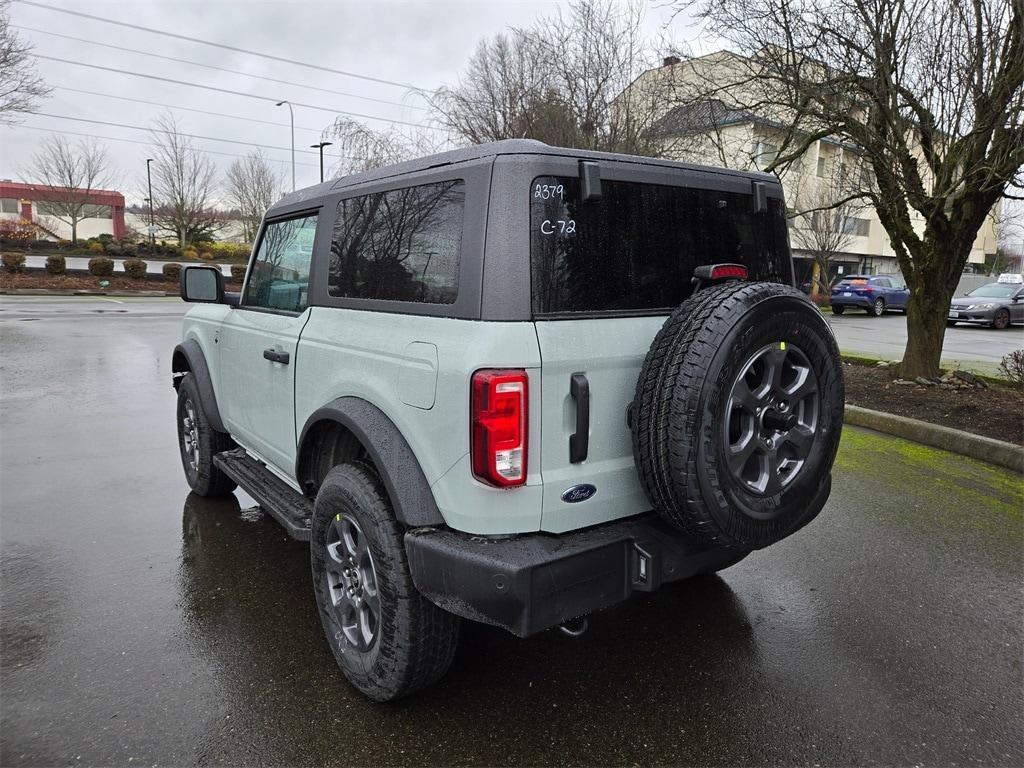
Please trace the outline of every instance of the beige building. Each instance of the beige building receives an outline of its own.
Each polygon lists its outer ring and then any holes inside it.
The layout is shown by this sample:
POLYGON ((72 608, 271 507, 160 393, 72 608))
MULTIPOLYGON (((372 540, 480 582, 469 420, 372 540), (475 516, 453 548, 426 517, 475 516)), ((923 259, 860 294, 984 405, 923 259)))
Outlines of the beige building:
MULTIPOLYGON (((729 106, 756 101, 721 85, 743 81, 744 59, 724 51, 690 59, 666 58, 661 67, 644 72, 619 98, 630 100, 634 111, 642 105, 656 110, 651 121, 652 131, 662 137, 668 156, 689 162, 748 170, 762 168, 775 158, 783 139, 784 116, 763 110, 758 113, 729 106), (710 94, 693 106, 692 93, 710 94), (686 99, 688 106, 672 106, 686 99)), ((857 201, 790 219, 790 235, 799 283, 809 279, 816 251, 829 254, 830 280, 839 275, 863 272, 877 274, 899 273, 899 268, 887 235, 872 206, 857 201)), ((789 211, 808 211, 830 207, 872 179, 856 147, 825 139, 816 142, 781 177, 789 211)), ((996 252, 995 210, 979 233, 969 257, 969 270, 984 263, 986 255, 996 252)), ((915 224, 923 231, 923 220, 916 216, 915 224)))

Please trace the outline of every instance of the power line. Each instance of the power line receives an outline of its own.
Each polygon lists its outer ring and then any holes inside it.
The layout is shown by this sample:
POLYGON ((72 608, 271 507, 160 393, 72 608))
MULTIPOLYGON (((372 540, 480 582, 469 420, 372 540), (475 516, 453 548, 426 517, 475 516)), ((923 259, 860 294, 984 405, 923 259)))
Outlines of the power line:
POLYGON ((201 44, 267 59, 340 75, 417 91, 425 90, 409 84, 336 69, 256 51, 160 30, 53 6, 31 0, 15 0, 23 4, 115 25, 195 43, 201 44))
MULTIPOLYGON (((37 112, 31 112, 31 114, 43 117, 95 124, 141 131, 169 134, 175 133, 190 138, 209 141, 214 141, 282 151, 291 151, 289 147, 280 147, 238 140, 207 136, 167 130, 158 128, 141 126, 115 122, 37 112)), ((319 153, 308 150, 297 150, 295 151, 307 154, 317 155, 319 153)), ((337 159, 345 159, 341 156, 329 154, 325 156, 337 159)))
MULTIPOLYGON (((69 131, 61 129, 59 133, 63 135, 69 135, 111 141, 121 142, 147 146, 152 146, 151 142, 135 139, 105 136, 88 133, 69 131)), ((13 130, 31 130, 52 133, 58 133, 55 129, 45 127, 20 124, 16 126, 9 126, 13 130)), ((204 153, 245 159, 246 155, 209 149, 202 149, 204 153)), ((269 161, 288 166, 288 161, 275 158, 268 158, 269 161)), ((296 162, 296 165, 312 168, 318 168, 317 164, 296 162)))
POLYGON ((121 51, 143 55, 149 58, 156 58, 205 68, 286 85, 304 88, 331 94, 423 111, 425 108, 400 102, 329 89, 317 86, 279 79, 185 59, 149 52, 86 39, 40 29, 12 24, 11 27, 25 31, 34 32, 121 51))
MULTIPOLYGON (((226 118, 240 120, 251 123, 259 123, 286 129, 288 124, 236 115, 171 104, 109 94, 70 87, 57 85, 51 87, 56 90, 67 91, 105 98, 114 99, 192 112, 226 118)), ((311 127, 295 126, 295 130, 301 130, 315 133, 320 135, 323 131, 311 127)))
MULTIPOLYGON (((255 99, 275 103, 280 100, 276 97, 261 96, 238 91, 168 78, 160 76, 136 72, 39 54, 34 54, 35 58, 80 66, 125 75, 164 82, 255 99)), ((386 122, 436 130, 442 130, 436 127, 397 119, 387 118, 292 101, 294 106, 367 119, 377 120, 386 122)), ((28 0, 17 0, 22 3, 28 0)))

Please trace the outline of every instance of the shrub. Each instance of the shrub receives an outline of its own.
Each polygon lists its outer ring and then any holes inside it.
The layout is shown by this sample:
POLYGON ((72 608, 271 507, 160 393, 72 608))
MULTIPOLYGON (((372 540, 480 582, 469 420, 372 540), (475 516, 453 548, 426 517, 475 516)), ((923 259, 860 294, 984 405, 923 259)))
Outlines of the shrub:
POLYGON ((198 254, 196 250, 190 247, 182 251, 182 257, 186 259, 194 260, 198 258, 198 254))
POLYGON ((104 244, 109 243, 115 239, 112 234, 104 233, 97 236, 96 240, 104 244))
POLYGON ((203 260, 214 260, 214 253, 209 250, 204 250, 199 253, 199 258, 203 260))
POLYGON ((72 244, 70 240, 63 239, 59 239, 57 244, 58 248, 63 249, 71 248, 72 244))
POLYGON ((235 264, 230 266, 230 276, 232 280, 237 280, 241 281, 244 277, 246 270, 246 265, 239 265, 235 264))
POLYGON ((103 244, 97 241, 93 241, 88 244, 87 250, 92 253, 103 253, 104 249, 103 244))
POLYGON ((120 245, 117 241, 109 241, 105 243, 104 250, 106 254, 113 255, 122 255, 122 249, 120 245))
POLYGON ((114 260, 104 257, 96 257, 90 259, 88 263, 88 270, 91 275, 96 276, 112 276, 114 269, 114 260))
POLYGON ((124 270, 128 277, 135 279, 144 279, 147 275, 147 265, 145 261, 137 258, 128 258, 123 262, 124 270))
POLYGON ((1011 381, 1015 383, 1024 385, 1024 349, 1020 349, 1009 353, 1003 357, 999 366, 999 370, 1011 381))
POLYGON ((165 280, 176 282, 180 280, 180 277, 182 266, 176 263, 165 263, 162 267, 162 273, 165 280))
POLYGON ((47 257, 45 267, 48 274, 55 275, 63 275, 66 271, 66 266, 65 257, 62 255, 51 255, 47 257))
POLYGON ((135 244, 131 242, 126 241, 122 241, 121 246, 121 253, 127 257, 134 257, 137 253, 137 248, 135 244))
POLYGON ((36 230, 34 225, 30 222, 23 219, 17 220, 5 220, 0 223, 0 244, 15 247, 27 247, 36 237, 36 230))
POLYGON ((20 253, 6 253, 2 255, 2 265, 5 271, 11 273, 19 273, 24 270, 25 260, 25 256, 20 253))

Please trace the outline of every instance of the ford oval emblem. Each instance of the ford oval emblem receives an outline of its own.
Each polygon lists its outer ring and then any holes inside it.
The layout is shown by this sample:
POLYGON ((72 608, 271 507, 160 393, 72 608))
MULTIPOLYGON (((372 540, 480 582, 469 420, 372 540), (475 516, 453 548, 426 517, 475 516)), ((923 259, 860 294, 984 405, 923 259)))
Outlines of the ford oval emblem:
POLYGON ((595 495, 597 491, 596 486, 589 484, 581 484, 568 488, 561 496, 562 501, 568 503, 576 503, 586 501, 595 495))

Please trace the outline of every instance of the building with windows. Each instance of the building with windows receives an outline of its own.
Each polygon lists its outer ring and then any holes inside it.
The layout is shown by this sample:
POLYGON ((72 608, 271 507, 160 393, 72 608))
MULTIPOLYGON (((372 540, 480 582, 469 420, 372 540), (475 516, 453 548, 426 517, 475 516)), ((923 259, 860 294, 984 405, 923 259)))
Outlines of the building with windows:
MULTIPOLYGON (((71 239, 71 226, 66 216, 62 216, 60 200, 66 197, 65 192, 56 193, 48 186, 20 183, 4 179, 0 184, 0 219, 24 219, 36 225, 40 239, 71 239)), ((125 199, 120 192, 109 190, 77 190, 76 202, 82 202, 82 217, 77 223, 77 238, 82 239, 108 234, 119 240, 125 235, 125 199)))
MULTIPOLYGON (((652 116, 650 122, 668 157, 698 164, 747 170, 764 169, 776 156, 782 143, 787 120, 767 105, 757 112, 730 106, 732 86, 742 91, 746 60, 732 53, 723 51, 688 59, 666 57, 662 66, 645 72, 618 98, 645 105, 663 105, 663 112, 652 116), (710 92, 717 96, 700 101, 693 94, 710 92)), ((809 280, 816 260, 829 264, 825 282, 847 273, 888 274, 900 271, 886 232, 873 207, 860 201, 834 205, 856 190, 871 186, 871 169, 855 146, 826 138, 815 142, 780 178, 790 211, 815 211, 790 219, 790 238, 799 284, 809 280)), ((996 208, 980 230, 968 260, 968 269, 979 267, 997 249, 996 208)), ((734 103, 758 101, 737 92, 734 103)), ((914 222, 923 231, 923 219, 914 222)))

